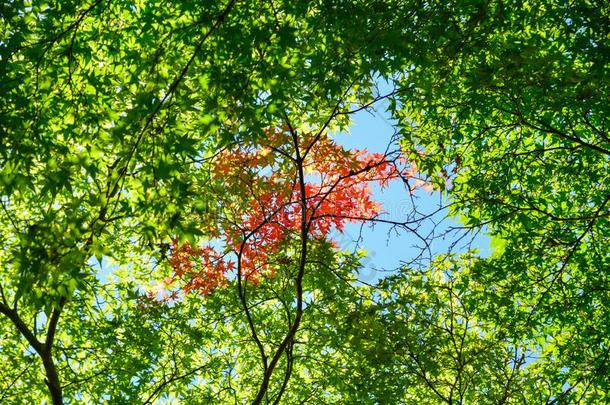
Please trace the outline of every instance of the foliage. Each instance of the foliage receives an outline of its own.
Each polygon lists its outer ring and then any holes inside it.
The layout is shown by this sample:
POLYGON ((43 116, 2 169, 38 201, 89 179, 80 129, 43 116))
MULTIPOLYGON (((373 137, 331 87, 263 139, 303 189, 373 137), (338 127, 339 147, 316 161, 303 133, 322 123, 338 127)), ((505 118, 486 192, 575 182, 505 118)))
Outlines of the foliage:
POLYGON ((503 324, 523 337, 538 339, 539 372, 548 377, 548 387, 539 388, 547 397, 570 402, 583 397, 602 401, 601 392, 607 391, 608 381, 602 375, 608 367, 609 342, 607 338, 607 282, 609 223, 608 159, 610 146, 607 97, 610 62, 608 50, 608 5, 594 2, 576 2, 568 6, 561 2, 523 2, 518 8, 502 3, 482 5, 470 21, 477 20, 476 26, 471 23, 462 24, 452 16, 443 46, 448 50, 423 70, 405 75, 399 81, 409 90, 397 105, 395 112, 401 121, 405 142, 424 171, 433 175, 445 172, 454 173, 450 191, 452 208, 468 229, 488 228, 496 248, 493 256, 478 274, 478 280, 496 291, 496 299, 514 306, 493 317, 496 323, 503 324))
POLYGON ((284 130, 268 130, 261 146, 249 144, 228 148, 219 153, 213 163, 211 180, 216 190, 224 189, 219 200, 222 211, 205 235, 210 239, 209 246, 193 247, 188 241, 181 244, 178 240, 172 243, 169 263, 176 276, 166 284, 170 284, 177 278, 188 278, 184 291, 196 290, 207 296, 219 286, 225 286, 227 273, 236 267, 246 281, 258 284, 261 277, 272 277, 279 269, 269 262, 269 257, 279 252, 287 240, 298 238, 303 223, 307 224, 306 235, 314 239, 328 239, 331 230, 343 231, 346 223, 370 221, 378 217, 382 209, 372 198, 369 183, 375 182, 384 187, 390 180, 401 179, 406 182, 414 178, 414 172, 399 155, 392 156, 355 150, 349 151, 333 142, 327 134, 301 133, 296 144, 292 144, 291 131, 289 127, 284 130), (308 180, 299 181, 299 169, 307 175, 308 180), (214 249, 214 244, 222 246, 224 250, 214 249))
POLYGON ((0 402, 5 403, 477 403, 607 403, 610 355, 608 278, 610 133, 608 122, 610 10, 605 2, 523 1, 244 1, 209 2, 8 0, 0 4, 0 225, 0 402), (421 186, 443 190, 450 214, 462 221, 461 231, 488 231, 495 251, 487 258, 474 251, 439 256, 425 266, 407 266, 371 285, 358 281, 365 252, 342 252, 331 237, 349 222, 384 223, 416 235, 412 225, 426 216, 395 222, 384 219, 368 183, 403 182, 406 195, 421 186), (400 138, 400 148, 381 154, 346 149, 332 141, 333 131, 348 129, 354 113, 371 109, 386 99, 400 138))

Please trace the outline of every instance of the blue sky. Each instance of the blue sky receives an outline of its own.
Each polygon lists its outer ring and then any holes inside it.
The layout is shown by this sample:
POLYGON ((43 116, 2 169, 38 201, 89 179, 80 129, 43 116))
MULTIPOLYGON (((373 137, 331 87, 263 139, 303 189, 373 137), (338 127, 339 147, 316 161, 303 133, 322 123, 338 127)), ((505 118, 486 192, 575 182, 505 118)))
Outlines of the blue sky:
MULTIPOLYGON (((348 224, 343 233, 334 233, 333 237, 343 249, 352 251, 361 249, 367 252, 359 277, 361 281, 372 283, 414 259, 421 253, 423 244, 413 233, 403 229, 392 229, 391 225, 376 223, 378 224, 348 224)), ((352 115, 353 123, 348 132, 336 133, 333 137, 336 141, 347 148, 366 149, 371 152, 385 152, 395 132, 389 116, 380 104, 376 110, 361 111, 352 115)), ((397 221, 404 221, 412 210, 414 202, 419 213, 431 213, 438 210, 439 206, 447 203, 447 198, 437 191, 432 193, 419 189, 411 196, 401 181, 390 182, 390 187, 382 189, 374 183, 371 187, 376 201, 381 202, 386 213, 382 218, 397 221)), ((435 226, 428 220, 417 232, 426 237, 432 229, 436 229, 437 235, 452 226, 460 225, 450 218, 440 221, 446 214, 446 210, 432 218, 441 223, 435 226)), ((456 239, 454 233, 448 238, 437 237, 431 240, 429 253, 436 254, 445 253, 456 239)), ((484 255, 489 253, 489 239, 483 235, 476 238, 471 246, 479 249, 484 255)), ((97 277, 104 279, 114 270, 105 260, 97 277)), ((464 244, 472 238, 465 238, 461 244, 457 244, 453 251, 464 251, 464 244)))
MULTIPOLYGON (((343 248, 348 250, 363 249, 368 252, 360 277, 361 281, 372 282, 413 259, 421 252, 422 243, 413 233, 406 230, 393 230, 391 225, 383 224, 367 225, 349 224, 343 235, 337 234, 335 238, 343 248)), ((352 117, 353 123, 349 131, 336 134, 333 139, 348 148, 365 148, 372 152, 384 153, 394 133, 389 115, 380 104, 375 111, 360 111, 352 117)), ((382 190, 375 185, 373 191, 376 200, 382 202, 384 209, 387 213, 384 218, 397 221, 404 221, 415 203, 419 212, 431 213, 437 210, 441 204, 447 204, 447 198, 438 191, 430 193, 420 189, 414 192, 413 200, 401 181, 393 181, 389 187, 382 190)), ((438 237, 432 240, 430 247, 433 254, 444 254, 458 237, 454 233, 447 238, 438 237)), ((428 221, 419 231, 419 235, 426 235, 435 228, 438 235, 450 227, 459 225, 456 220, 450 218, 442 221, 436 228, 428 221)), ((489 239, 483 235, 479 235, 474 240, 471 246, 478 249, 485 255, 489 253, 489 239)), ((465 251, 464 245, 472 239, 468 237, 454 247, 453 252, 465 251)), ((446 215, 446 211, 434 217, 438 222, 446 215)))

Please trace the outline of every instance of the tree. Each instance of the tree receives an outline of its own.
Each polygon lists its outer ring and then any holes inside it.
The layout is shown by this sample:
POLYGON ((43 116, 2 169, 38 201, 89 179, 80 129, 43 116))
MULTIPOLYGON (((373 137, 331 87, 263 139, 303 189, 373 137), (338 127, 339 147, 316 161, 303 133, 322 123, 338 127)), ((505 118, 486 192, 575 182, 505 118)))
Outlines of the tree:
POLYGON ((419 70, 403 75, 400 82, 408 90, 397 104, 396 115, 401 122, 405 141, 422 169, 430 174, 453 173, 450 193, 453 212, 461 217, 466 229, 488 228, 496 253, 478 273, 478 279, 496 292, 497 300, 515 308, 491 315, 512 330, 518 330, 524 339, 537 338, 540 357, 535 363, 548 382, 546 401, 577 401, 584 398, 601 401, 609 383, 603 373, 608 368, 607 311, 604 304, 607 300, 608 229, 608 163, 609 137, 607 96, 608 92, 608 7, 606 3, 521 2, 510 4, 500 2, 480 5, 468 15, 448 17, 446 34, 438 40, 438 58, 419 70))
POLYGON ((608 385, 607 239, 608 74, 608 6, 583 0, 570 3, 455 1, 440 3, 409 1, 304 2, 296 1, 156 2, 98 0, 90 2, 7 1, 0 6, 0 137, 0 215, 3 249, 0 253, 0 362, 1 402, 112 402, 258 403, 519 402, 604 401, 608 385), (438 258, 427 267, 408 267, 372 286, 357 281, 362 254, 338 251, 328 233, 348 221, 385 222, 411 233, 422 216, 394 221, 384 219, 365 186, 370 180, 404 181, 406 194, 426 180, 448 193, 451 214, 462 218, 466 230, 488 229, 496 248, 491 258, 478 257, 475 252, 438 258), (353 113, 372 108, 387 99, 403 140, 399 149, 377 157, 342 149, 332 142, 331 132, 348 128, 353 113), (392 89, 382 94, 377 83, 387 81, 392 89))
POLYGON ((272 122, 281 122, 288 113, 295 126, 345 127, 348 115, 339 115, 341 109, 360 99, 371 99, 372 74, 385 65, 373 50, 357 44, 375 37, 394 10, 388 5, 358 4, 358 18, 354 19, 351 8, 327 4, 217 3, 208 5, 96 1, 88 4, 11 1, 2 5, 2 40, 0 44, 3 97, 0 106, 2 126, 2 196, 3 246, 2 313, 19 340, 26 339, 45 366, 45 382, 54 403, 62 403, 62 388, 73 382, 62 382, 57 363, 66 361, 58 352, 69 338, 63 332, 77 310, 75 297, 94 293, 92 275, 95 271, 90 257, 114 257, 119 264, 163 256, 168 239, 176 235, 193 241, 200 232, 200 217, 211 214, 213 197, 201 187, 211 179, 201 165, 218 148, 238 138, 257 139, 272 122), (369 27, 370 32, 362 36, 362 26, 369 27))

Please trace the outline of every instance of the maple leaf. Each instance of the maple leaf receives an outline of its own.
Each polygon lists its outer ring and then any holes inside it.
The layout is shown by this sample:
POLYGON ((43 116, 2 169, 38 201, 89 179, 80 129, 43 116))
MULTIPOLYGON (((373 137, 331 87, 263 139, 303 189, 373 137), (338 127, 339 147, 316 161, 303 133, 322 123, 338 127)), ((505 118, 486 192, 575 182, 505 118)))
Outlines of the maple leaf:
MULTIPOLYGON (((394 179, 412 178, 417 168, 403 157, 390 161, 385 155, 357 149, 348 150, 332 141, 326 134, 318 137, 310 133, 303 133, 299 139, 301 150, 310 150, 307 158, 302 161, 302 167, 307 174, 307 180, 303 186, 305 196, 296 180, 298 168, 295 164, 293 141, 289 130, 268 129, 266 138, 256 143, 249 143, 222 152, 212 170, 214 175, 235 190, 243 190, 243 195, 234 196, 240 220, 221 221, 216 229, 216 235, 223 234, 224 250, 231 250, 238 259, 238 264, 211 246, 195 248, 186 243, 180 245, 173 243, 169 262, 176 278, 185 280, 184 291, 197 291, 205 296, 228 284, 227 273, 240 269, 243 279, 257 285, 263 277, 272 277, 277 269, 268 261, 292 235, 300 235, 304 212, 309 236, 317 239, 328 238, 331 230, 343 231, 346 223, 370 220, 382 213, 382 206, 373 199, 369 183, 375 181, 384 186, 394 179), (396 162, 406 167, 399 169, 396 162)), ((429 186, 424 182, 416 179, 416 187, 429 186)))

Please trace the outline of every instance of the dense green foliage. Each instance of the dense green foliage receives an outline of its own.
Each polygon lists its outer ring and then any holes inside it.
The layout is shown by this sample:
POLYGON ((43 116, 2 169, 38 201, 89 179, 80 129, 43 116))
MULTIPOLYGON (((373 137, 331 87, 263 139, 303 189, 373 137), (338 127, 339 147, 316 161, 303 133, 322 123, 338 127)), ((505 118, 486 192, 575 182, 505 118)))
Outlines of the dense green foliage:
POLYGON ((610 221, 610 6, 601 1, 349 1, 230 1, 222 2, 134 1, 59 2, 6 0, 0 4, 0 299, 0 403, 365 403, 607 403, 610 390, 610 221), (363 254, 340 251, 326 239, 310 237, 305 219, 299 232, 287 233, 279 250, 268 253, 275 274, 254 284, 233 275, 223 287, 206 296, 189 293, 166 303, 147 296, 146 291, 171 274, 171 242, 200 245, 218 237, 217 222, 239 223, 255 192, 213 175, 217 162, 241 144, 264 141, 268 128, 282 128, 296 140, 282 170, 295 172, 286 182, 304 185, 304 170, 297 138, 305 133, 324 133, 349 128, 352 113, 388 99, 403 150, 425 176, 442 188, 449 212, 463 223, 462 232, 489 232, 494 253, 483 258, 475 251, 446 254, 424 265, 406 267, 372 285, 357 282, 363 254), (394 91, 379 95, 377 83, 388 82, 394 91))
POLYGON ((608 336, 608 290, 610 190, 609 185, 610 130, 608 97, 610 93, 610 31, 609 8, 606 3, 577 2, 565 8, 563 3, 545 2, 510 10, 499 4, 486 10, 486 16, 460 44, 456 57, 448 53, 432 62, 419 75, 407 76, 400 80, 419 97, 408 94, 397 114, 403 122, 413 123, 402 128, 410 149, 426 151, 421 163, 430 174, 439 173, 443 168, 456 173, 450 191, 454 214, 461 216, 465 226, 475 228, 485 223, 496 245, 495 256, 476 272, 476 280, 494 291, 494 302, 511 301, 515 307, 502 311, 489 311, 495 324, 504 326, 521 339, 535 341, 533 349, 541 357, 530 366, 543 376, 548 387, 539 387, 538 391, 572 402, 582 397, 601 401, 609 387, 606 376, 610 351, 608 336))

